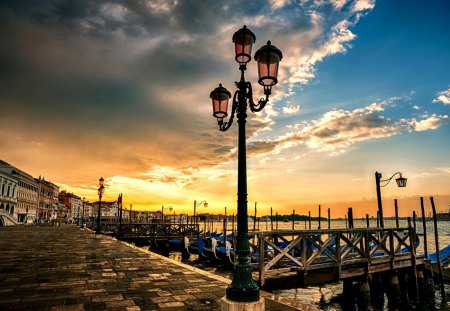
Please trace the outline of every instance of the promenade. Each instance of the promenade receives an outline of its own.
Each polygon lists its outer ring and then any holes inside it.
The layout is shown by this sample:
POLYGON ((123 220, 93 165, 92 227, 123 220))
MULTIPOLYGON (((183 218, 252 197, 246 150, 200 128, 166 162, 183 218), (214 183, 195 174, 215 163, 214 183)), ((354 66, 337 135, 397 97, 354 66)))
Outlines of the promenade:
MULTIPOLYGON (((80 229, 73 225, 61 225, 61 227, 46 227, 24 226, 0 227, 0 310, 171 310, 220 310, 220 300, 224 295, 229 280, 182 264, 156 254, 144 251, 112 238, 95 234, 87 229, 80 229)), ((284 305, 270 299, 270 294, 262 292, 262 296, 266 297, 266 310, 301 310, 284 305)), ((314 310, 315 308, 305 307, 303 310, 314 310)))

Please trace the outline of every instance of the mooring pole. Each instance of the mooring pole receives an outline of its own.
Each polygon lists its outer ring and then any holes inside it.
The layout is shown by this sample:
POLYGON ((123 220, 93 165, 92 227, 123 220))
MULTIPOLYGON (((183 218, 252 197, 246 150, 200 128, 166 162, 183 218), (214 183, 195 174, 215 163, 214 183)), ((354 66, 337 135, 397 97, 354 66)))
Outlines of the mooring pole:
POLYGON ((292 230, 294 230, 294 226, 295 216, 295 210, 293 210, 292 213, 292 230))
POLYGON ((278 230, 278 212, 276 212, 276 230, 278 230))
POLYGON ((424 239, 423 237, 424 245, 424 250, 425 258, 428 258, 427 241, 427 234, 426 223, 426 219, 424 205, 423 197, 420 197, 421 209, 422 220, 423 228, 423 233, 424 239))
POLYGON ((328 228, 330 231, 331 227, 331 217, 329 216, 331 216, 330 212, 330 208, 328 208, 327 212, 328 210, 328 228))
POLYGON ((397 199, 394 199, 395 216, 396 223, 396 227, 399 228, 399 223, 398 212, 398 208, 397 199))
POLYGON ((368 229, 370 226, 369 216, 370 215, 366 214, 366 225, 368 229))
POLYGON ((435 243, 437 262, 438 266, 439 280, 440 284, 441 298, 444 305, 446 301, 445 289, 444 286, 443 274, 440 257, 439 241, 439 237, 437 223, 437 219, 435 206, 433 197, 430 197, 430 201, 432 206, 432 210, 434 227, 435 243))
POLYGON ((308 211, 309 226, 309 230, 311 230, 311 213, 312 212, 308 211))
POLYGON ((274 229, 273 224, 273 215, 272 206, 270 209, 270 217, 271 227, 271 231, 273 231, 273 227, 274 229))
POLYGON ((321 205, 319 205, 318 208, 318 213, 319 217, 318 222, 318 228, 320 231, 321 227, 321 205))

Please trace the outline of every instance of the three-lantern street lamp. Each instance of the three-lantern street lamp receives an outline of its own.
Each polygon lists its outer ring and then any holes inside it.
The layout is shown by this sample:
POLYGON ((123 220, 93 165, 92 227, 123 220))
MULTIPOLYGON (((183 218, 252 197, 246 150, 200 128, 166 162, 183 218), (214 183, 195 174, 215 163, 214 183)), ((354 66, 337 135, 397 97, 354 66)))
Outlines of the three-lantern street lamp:
POLYGON ((402 173, 398 172, 394 173, 391 177, 387 179, 381 180, 383 174, 379 172, 375 172, 376 188, 377 194, 377 198, 378 210, 380 221, 380 227, 384 228, 383 209, 382 205, 381 192, 381 187, 384 187, 388 185, 393 178, 394 176, 399 175, 399 177, 395 179, 398 187, 406 187, 407 182, 407 178, 402 177, 402 173), (381 183, 385 183, 382 186, 381 183))
POLYGON ((98 197, 99 195, 98 213, 97 221, 96 234, 98 234, 102 231, 100 231, 101 219, 101 200, 105 189, 104 184, 104 179, 101 177, 99 180, 98 197))
POLYGON ((240 80, 235 83, 237 89, 233 96, 231 111, 228 121, 223 121, 228 115, 228 102, 232 94, 221 84, 210 93, 213 109, 213 116, 217 118, 220 131, 226 131, 231 127, 236 113, 238 126, 238 207, 237 220, 238 226, 236 252, 238 260, 233 276, 232 282, 227 289, 227 300, 242 302, 255 302, 259 300, 259 289, 252 277, 252 270, 249 257, 250 252, 248 236, 247 193, 246 150, 246 132, 245 127, 248 105, 252 112, 257 112, 262 110, 269 100, 272 88, 277 82, 279 63, 282 58, 282 52, 269 41, 255 53, 254 57, 258 64, 258 70, 259 76, 258 83, 263 86, 265 96, 256 103, 253 101, 252 84, 246 81, 244 75, 247 63, 251 61, 251 52, 255 37, 254 33, 245 26, 234 34, 232 40, 235 46, 235 59, 239 64, 241 75, 240 80))

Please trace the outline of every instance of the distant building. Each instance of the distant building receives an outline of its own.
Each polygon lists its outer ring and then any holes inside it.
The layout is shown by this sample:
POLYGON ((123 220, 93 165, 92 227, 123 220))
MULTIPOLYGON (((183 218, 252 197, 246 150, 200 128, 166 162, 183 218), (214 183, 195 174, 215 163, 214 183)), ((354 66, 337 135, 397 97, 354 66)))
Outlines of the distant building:
POLYGON ((56 219, 56 211, 58 208, 58 203, 59 187, 51 182, 47 181, 43 178, 40 177, 35 179, 39 186, 39 198, 38 215, 38 219, 43 219, 47 220, 52 219, 56 219))
POLYGON ((0 171, 7 174, 15 179, 17 183, 17 204, 14 212, 19 222, 27 222, 32 221, 36 219, 38 207, 39 197, 39 186, 32 176, 26 173, 4 161, 0 160, 0 171))
POLYGON ((59 202, 64 203, 65 209, 65 217, 64 215, 65 220, 69 222, 73 222, 77 220, 77 218, 82 217, 82 199, 78 196, 72 193, 69 193, 65 191, 61 191, 59 194, 59 202))
POLYGON ((0 170, 0 210, 3 210, 12 215, 17 220, 17 208, 16 210, 17 204, 17 193, 18 183, 16 178, 8 173, 0 170))
MULTIPOLYGON (((101 217, 104 218, 114 218, 118 217, 118 208, 119 206, 117 201, 110 202, 102 201, 101 204, 101 217)), ((97 217, 98 213, 98 209, 99 201, 97 201, 92 203, 93 205, 93 217, 97 217)))

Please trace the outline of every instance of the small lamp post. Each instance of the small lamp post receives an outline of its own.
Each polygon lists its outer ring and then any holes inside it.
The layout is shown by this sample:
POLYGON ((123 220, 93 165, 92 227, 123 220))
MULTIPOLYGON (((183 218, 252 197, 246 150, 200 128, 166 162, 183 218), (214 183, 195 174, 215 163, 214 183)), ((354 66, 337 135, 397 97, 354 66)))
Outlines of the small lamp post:
POLYGON ((257 62, 259 76, 258 83, 263 86, 265 96, 256 103, 253 100, 252 86, 250 82, 245 81, 246 64, 251 61, 251 54, 252 46, 256 39, 254 33, 245 26, 234 34, 232 40, 235 45, 235 59, 239 64, 239 69, 241 73, 240 81, 235 82, 237 89, 233 96, 231 114, 227 122, 223 121, 228 115, 228 102, 232 94, 221 84, 209 94, 212 100, 213 116, 217 118, 220 131, 226 131, 231 127, 236 113, 238 120, 238 211, 237 220, 238 226, 236 251, 238 262, 233 275, 233 279, 226 292, 227 300, 235 302, 260 302, 259 288, 252 278, 252 270, 249 257, 250 251, 248 235, 247 192, 246 141, 246 132, 245 128, 248 106, 252 112, 260 112, 268 102, 272 87, 278 83, 277 79, 279 63, 282 58, 282 52, 269 41, 255 53, 254 57, 257 62))
POLYGON ((400 177, 395 179, 398 187, 406 187, 407 182, 407 178, 402 177, 402 173, 401 172, 397 172, 393 174, 390 178, 384 180, 380 179, 382 178, 382 173, 378 172, 375 172, 376 187, 377 197, 377 202, 380 221, 380 227, 384 228, 384 224, 383 211, 381 195, 381 187, 384 187, 388 185, 393 178, 394 176, 399 175, 399 176, 400 177), (381 183, 385 183, 382 186, 381 183))
POLYGON ((208 207, 208 202, 205 200, 204 200, 201 202, 197 204, 197 202, 198 201, 194 200, 194 225, 197 224, 196 215, 196 209, 197 205, 200 206, 203 204, 204 207, 208 207))
POLYGON ((85 212, 85 197, 83 197, 82 200, 82 215, 81 224, 81 228, 84 228, 84 224, 85 212))
POLYGON ((99 198, 98 211, 97 223, 96 234, 100 234, 101 230, 100 231, 101 219, 101 204, 102 196, 104 192, 105 189, 104 184, 104 180, 102 177, 99 179, 99 183, 98 194, 99 198))
POLYGON ((173 210, 172 206, 162 206, 161 213, 161 222, 164 223, 164 209, 169 209, 167 210, 171 211, 173 210))

